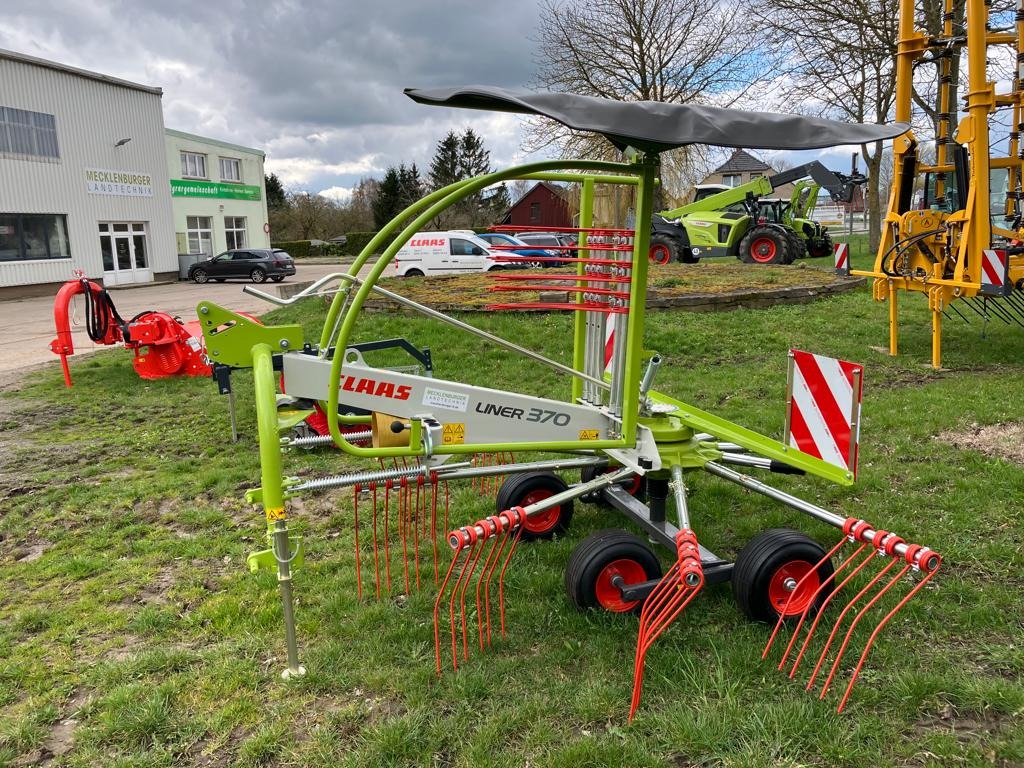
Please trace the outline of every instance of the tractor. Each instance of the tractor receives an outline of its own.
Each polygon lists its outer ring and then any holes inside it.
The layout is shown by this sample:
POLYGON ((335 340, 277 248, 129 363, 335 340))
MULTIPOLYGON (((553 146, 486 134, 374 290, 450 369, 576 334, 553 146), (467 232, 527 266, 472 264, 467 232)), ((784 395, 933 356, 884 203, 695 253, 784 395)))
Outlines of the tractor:
POLYGON ((656 214, 652 217, 650 260, 658 265, 672 262, 695 263, 703 256, 734 256, 744 262, 758 264, 787 264, 802 256, 820 257, 832 253, 832 241, 826 229, 810 219, 820 188, 825 188, 835 201, 850 202, 855 187, 867 179, 854 168, 849 175, 831 171, 817 160, 769 177, 761 177, 732 188, 706 187, 698 190, 695 201, 681 207, 656 214), (778 187, 810 175, 812 182, 798 182, 790 201, 774 200, 766 198, 778 187))

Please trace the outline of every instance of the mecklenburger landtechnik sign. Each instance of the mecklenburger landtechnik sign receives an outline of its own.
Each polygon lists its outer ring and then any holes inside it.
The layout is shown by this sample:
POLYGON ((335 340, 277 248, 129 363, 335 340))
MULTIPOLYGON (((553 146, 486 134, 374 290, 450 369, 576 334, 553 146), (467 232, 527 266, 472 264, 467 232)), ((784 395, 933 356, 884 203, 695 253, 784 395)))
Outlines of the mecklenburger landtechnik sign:
POLYGON ((233 183, 225 183, 172 179, 170 179, 172 197, 187 197, 233 199, 253 201, 259 201, 261 197, 261 188, 258 186, 233 183))
POLYGON ((136 197, 153 197, 152 178, 149 174, 99 169, 85 169, 87 193, 96 194, 136 197))

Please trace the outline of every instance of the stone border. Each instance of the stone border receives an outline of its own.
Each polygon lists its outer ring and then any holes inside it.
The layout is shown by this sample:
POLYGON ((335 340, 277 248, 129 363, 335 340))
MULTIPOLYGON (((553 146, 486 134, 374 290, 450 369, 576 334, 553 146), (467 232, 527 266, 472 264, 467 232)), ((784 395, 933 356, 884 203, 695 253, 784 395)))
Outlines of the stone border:
MULTIPOLYGON (((698 293, 675 296, 659 294, 658 290, 649 287, 646 306, 650 310, 675 309, 694 312, 706 312, 727 311, 743 308, 748 309, 760 309, 778 305, 803 304, 847 292, 866 285, 867 278, 837 277, 831 282, 817 287, 797 286, 759 290, 745 290, 716 293, 698 293)), ((426 305, 438 311, 481 312, 491 311, 480 305, 465 305, 448 302, 430 302, 426 305)), ((385 299, 369 298, 362 308, 370 311, 412 311, 385 299)), ((563 302, 568 301, 568 295, 559 291, 543 295, 543 300, 563 302)), ((515 310, 521 312, 547 312, 550 310, 515 310)))

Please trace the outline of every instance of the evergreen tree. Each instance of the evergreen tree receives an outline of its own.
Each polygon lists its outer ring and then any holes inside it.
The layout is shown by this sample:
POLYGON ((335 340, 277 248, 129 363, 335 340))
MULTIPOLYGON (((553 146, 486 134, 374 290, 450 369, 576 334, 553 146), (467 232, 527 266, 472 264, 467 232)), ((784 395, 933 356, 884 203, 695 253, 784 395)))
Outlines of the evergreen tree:
POLYGON ((403 163, 399 168, 399 180, 401 191, 401 196, 402 208, 407 207, 421 198, 424 193, 424 185, 419 173, 418 168, 414 161, 408 169, 403 163))
POLYGON ((402 208, 402 188, 399 171, 394 167, 388 167, 384 177, 380 184, 372 204, 373 216, 375 225, 378 230, 384 227, 402 208))
POLYGON ((268 209, 273 210, 281 209, 287 206, 287 200, 285 191, 282 184, 276 174, 271 173, 269 176, 265 175, 265 185, 268 209))
POLYGON ((509 191, 504 181, 491 194, 487 201, 490 212, 490 221, 487 223, 495 223, 508 212, 511 207, 512 203, 509 191))
POLYGON ((445 138, 438 142, 434 157, 431 161, 428 177, 431 191, 435 191, 451 184, 464 178, 460 173, 460 142, 458 136, 453 132, 449 132, 445 138))

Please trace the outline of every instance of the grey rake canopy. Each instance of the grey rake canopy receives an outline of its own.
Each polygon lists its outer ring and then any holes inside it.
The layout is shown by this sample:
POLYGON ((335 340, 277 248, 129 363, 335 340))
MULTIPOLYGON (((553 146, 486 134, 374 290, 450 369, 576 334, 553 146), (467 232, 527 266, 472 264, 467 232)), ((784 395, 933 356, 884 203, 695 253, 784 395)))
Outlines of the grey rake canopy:
POLYGON ((690 144, 705 144, 725 147, 784 150, 815 149, 839 145, 857 145, 895 137, 910 129, 908 123, 874 124, 855 124, 804 116, 649 101, 625 102, 566 93, 536 93, 476 85, 459 87, 427 89, 406 88, 404 93, 418 103, 451 107, 541 115, 557 121, 572 129, 600 133, 622 151, 628 146, 647 152, 661 152, 690 144))

